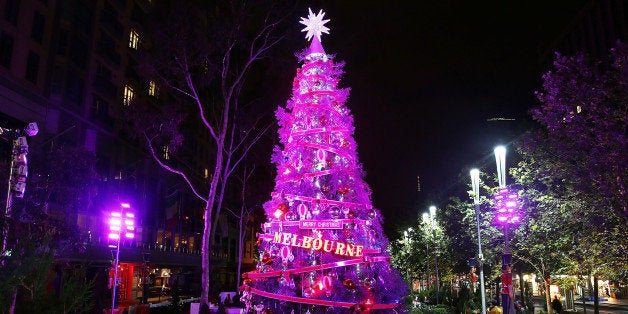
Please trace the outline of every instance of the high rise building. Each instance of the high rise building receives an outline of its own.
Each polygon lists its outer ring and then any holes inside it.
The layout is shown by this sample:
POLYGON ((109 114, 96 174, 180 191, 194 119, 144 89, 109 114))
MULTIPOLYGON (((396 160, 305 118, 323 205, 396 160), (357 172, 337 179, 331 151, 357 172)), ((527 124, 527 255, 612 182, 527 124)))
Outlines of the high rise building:
MULTIPOLYGON (((99 180, 98 193, 89 207, 65 214, 70 223, 75 223, 86 240, 87 252, 83 254, 67 254, 67 258, 78 263, 85 262, 100 267, 102 271, 111 266, 112 255, 107 246, 107 236, 104 216, 114 203, 128 201, 136 213, 136 240, 122 245, 121 254, 123 285, 121 299, 134 299, 140 294, 139 283, 142 265, 149 260, 154 286, 167 286, 172 273, 186 274, 179 282, 186 285, 192 294, 199 293, 200 251, 203 205, 195 201, 184 184, 163 171, 144 150, 142 143, 131 138, 124 130, 122 115, 125 107, 130 105, 136 97, 163 97, 154 81, 141 75, 138 70, 138 54, 146 24, 150 20, 150 0, 1 0, 0 6, 0 128, 21 128, 29 122, 37 122, 41 133, 29 139, 32 149, 44 150, 56 145, 81 147, 93 153, 97 159, 96 169, 99 180)), ((235 287, 236 229, 225 216, 225 226, 218 234, 213 256, 218 280, 235 287)), ((190 158, 185 164, 202 174, 209 156, 208 140, 197 137, 186 145, 190 158)), ((244 259, 253 265, 253 248, 244 259)), ((169 159, 168 147, 159 152, 169 159)), ((5 150, 10 144, 6 141, 0 141, 5 150)), ((255 240, 250 239, 246 244, 250 247, 255 240)), ((51 208, 52 212, 65 208, 51 208)))

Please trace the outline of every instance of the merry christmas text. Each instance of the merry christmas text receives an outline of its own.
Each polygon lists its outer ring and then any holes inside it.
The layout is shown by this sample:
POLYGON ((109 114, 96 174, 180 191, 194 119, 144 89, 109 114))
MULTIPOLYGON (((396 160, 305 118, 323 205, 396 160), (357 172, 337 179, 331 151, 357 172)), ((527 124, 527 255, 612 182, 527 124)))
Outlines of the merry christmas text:
POLYGON ((355 257, 363 256, 363 245, 355 245, 338 241, 312 237, 308 236, 300 236, 297 234, 282 232, 275 232, 273 240, 274 243, 296 247, 300 247, 305 249, 322 250, 326 252, 344 256, 355 257))

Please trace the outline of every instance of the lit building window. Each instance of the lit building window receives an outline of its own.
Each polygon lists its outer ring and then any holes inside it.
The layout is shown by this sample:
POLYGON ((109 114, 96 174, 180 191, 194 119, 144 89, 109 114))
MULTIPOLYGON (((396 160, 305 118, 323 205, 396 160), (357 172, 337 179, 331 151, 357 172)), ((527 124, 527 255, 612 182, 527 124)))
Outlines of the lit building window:
POLYGON ((130 86, 126 85, 125 84, 124 91, 124 100, 123 98, 124 104, 125 106, 129 106, 133 100, 134 98, 134 92, 132 88, 130 86))
POLYGON ((130 30, 129 39, 129 47, 134 49, 138 49, 139 39, 139 35, 136 30, 132 29, 130 30))
POLYGON ((582 111, 582 107, 579 105, 576 106, 576 111, 577 113, 581 113, 582 111))
POLYGON ((170 159, 169 152, 169 148, 166 144, 166 146, 163 146, 162 150, 163 154, 163 158, 166 160, 169 160, 170 159))
POLYGON ((149 83, 149 85, 148 92, 150 96, 156 96, 157 94, 157 87, 155 82, 151 80, 149 83))
POLYGON ((207 179, 209 178, 209 172, 207 168, 205 168, 204 171, 204 178, 207 179))

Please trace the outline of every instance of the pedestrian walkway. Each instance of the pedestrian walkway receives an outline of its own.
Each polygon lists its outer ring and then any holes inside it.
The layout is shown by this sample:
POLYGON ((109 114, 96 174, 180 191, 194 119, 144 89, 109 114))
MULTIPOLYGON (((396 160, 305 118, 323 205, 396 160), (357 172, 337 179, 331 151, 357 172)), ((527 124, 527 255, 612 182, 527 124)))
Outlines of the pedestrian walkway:
MULTIPOLYGON (((614 313, 628 314, 628 299, 607 298, 609 299, 602 299, 598 302, 599 306, 600 314, 614 313)), ((593 307, 594 305, 592 301, 586 301, 584 309, 582 301, 579 300, 574 303, 575 309, 565 309, 565 312, 570 313, 585 313, 585 309, 586 307, 586 313, 593 313, 593 307)), ((542 311, 547 313, 544 296, 534 296, 534 314, 538 313, 542 311)))

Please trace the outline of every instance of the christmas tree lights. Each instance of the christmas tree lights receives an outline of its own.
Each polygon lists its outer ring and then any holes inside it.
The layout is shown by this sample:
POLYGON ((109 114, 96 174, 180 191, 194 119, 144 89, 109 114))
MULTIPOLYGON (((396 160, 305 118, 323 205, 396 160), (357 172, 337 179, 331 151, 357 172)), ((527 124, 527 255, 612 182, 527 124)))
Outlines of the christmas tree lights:
POLYGON ((386 251, 387 241, 382 230, 382 219, 378 210, 372 206, 370 189, 363 179, 364 173, 357 157, 357 146, 353 138, 353 117, 345 104, 350 90, 338 87, 344 64, 334 62, 332 56, 325 53, 320 41, 321 33, 328 33, 323 10, 314 15, 310 9, 308 18, 302 18, 301 23, 306 25, 307 37, 312 39, 310 46, 299 58, 304 63, 297 71, 293 86, 293 93, 285 108, 279 107, 276 113, 279 125, 280 147, 274 148, 273 161, 277 166, 276 186, 270 200, 264 204, 267 219, 258 238, 260 260, 255 271, 244 274, 242 299, 249 310, 254 309, 268 313, 324 313, 349 311, 358 312, 393 312, 408 291, 398 271, 389 266, 390 257, 386 251))

